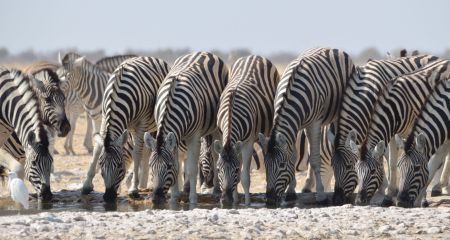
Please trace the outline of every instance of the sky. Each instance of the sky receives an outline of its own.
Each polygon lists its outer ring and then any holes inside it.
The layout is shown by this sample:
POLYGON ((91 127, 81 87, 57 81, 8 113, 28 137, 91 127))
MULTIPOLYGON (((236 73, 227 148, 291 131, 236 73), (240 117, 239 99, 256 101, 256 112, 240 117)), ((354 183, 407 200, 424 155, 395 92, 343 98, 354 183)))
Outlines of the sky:
POLYGON ((381 52, 397 48, 420 49, 436 54, 450 47, 450 1, 442 0, 381 0, 371 1, 359 0, 337 1, 311 0, 303 1, 229 0, 225 1, 203 0, 178 1, 170 0, 151 1, 137 0, 78 0, 74 1, 52 0, 0 0, 1 11, 0 18, 0 48, 5 47, 13 54, 29 49, 41 52, 70 48, 87 51, 103 49, 110 54, 118 53, 128 50, 155 50, 165 48, 189 48, 193 50, 210 50, 215 49, 227 51, 236 48, 247 48, 256 53, 267 54, 281 51, 300 52, 312 47, 337 47, 354 54, 368 47, 377 47, 381 52))

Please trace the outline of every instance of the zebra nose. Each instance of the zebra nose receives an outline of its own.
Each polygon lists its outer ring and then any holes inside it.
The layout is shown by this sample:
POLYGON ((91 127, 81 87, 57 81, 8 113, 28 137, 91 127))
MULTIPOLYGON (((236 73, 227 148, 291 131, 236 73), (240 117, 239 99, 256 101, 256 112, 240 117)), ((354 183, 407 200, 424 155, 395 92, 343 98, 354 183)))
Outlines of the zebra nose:
POLYGON ((278 204, 281 200, 281 199, 276 193, 275 189, 268 189, 266 192, 266 204, 272 206, 278 204))
POLYGON ((222 194, 221 199, 221 203, 224 205, 231 205, 233 202, 233 190, 231 189, 226 189, 222 194))
POLYGON ((40 198, 45 201, 50 201, 52 199, 53 195, 50 189, 50 186, 46 184, 43 184, 41 188, 40 195, 39 193, 39 198, 40 198))
POLYGON ((67 136, 67 135, 71 129, 71 126, 67 118, 65 116, 63 119, 59 121, 58 137, 63 137, 67 136))
POLYGON ((335 188, 335 191, 333 197, 333 204, 339 206, 339 205, 343 205, 345 201, 345 197, 344 190, 341 188, 335 188))
POLYGON ((164 203, 166 199, 165 200, 165 196, 164 189, 160 187, 161 188, 157 188, 153 193, 153 195, 152 200, 153 204, 160 204, 164 203))
POLYGON ((355 204, 363 206, 368 204, 370 199, 368 199, 367 192, 366 190, 362 190, 358 193, 355 204))
POLYGON ((112 188, 107 188, 104 195, 103 196, 104 201, 107 202, 114 202, 117 198, 117 194, 115 190, 111 187, 112 188))
POLYGON ((409 208, 413 206, 414 202, 414 200, 413 199, 409 197, 409 195, 407 191, 403 191, 399 193, 397 199, 397 206, 400 207, 409 208))

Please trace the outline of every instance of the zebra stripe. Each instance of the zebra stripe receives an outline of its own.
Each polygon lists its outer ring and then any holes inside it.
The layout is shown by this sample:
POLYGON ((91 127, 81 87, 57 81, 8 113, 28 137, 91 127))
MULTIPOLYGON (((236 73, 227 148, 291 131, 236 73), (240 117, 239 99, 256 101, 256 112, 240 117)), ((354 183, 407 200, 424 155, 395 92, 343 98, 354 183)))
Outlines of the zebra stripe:
MULTIPOLYGON (((367 134, 360 151, 361 161, 356 162, 356 168, 360 182, 360 188, 357 200, 360 204, 365 204, 369 203, 372 197, 382 183, 384 176, 383 155, 387 145, 396 133, 405 136, 409 133, 419 112, 428 96, 434 88, 440 81, 447 80, 450 76, 449 60, 437 60, 416 71, 391 80, 383 90, 373 108, 373 112, 367 134)), ((392 199, 393 195, 397 192, 396 179, 396 169, 390 168, 390 179, 387 199, 392 199)), ((393 158, 392 166, 397 166, 397 155, 395 149, 391 148, 389 153, 393 158)))
MULTIPOLYGON (((334 121, 338 113, 343 93, 347 80, 354 71, 354 65, 348 54, 337 49, 323 48, 318 48, 307 51, 289 65, 285 71, 278 86, 275 99, 275 115, 273 121, 273 126, 267 146, 265 157, 267 187, 266 196, 269 204, 279 201, 287 186, 295 181, 295 152, 294 145, 297 132, 306 128, 309 142, 310 142, 311 164, 314 170, 317 184, 318 200, 323 201, 326 197, 323 193, 323 188, 320 177, 320 147, 321 127, 334 121)), ((261 137, 260 140, 265 146, 266 140, 261 137)))
MULTIPOLYGON (((27 67, 25 71, 35 77, 30 81, 33 92, 38 96, 41 116, 44 124, 48 132, 50 142, 52 143, 56 133, 60 136, 65 136, 71 129, 65 113, 64 95, 60 88, 60 80, 54 71, 57 67, 56 65, 45 62, 38 62, 27 67)), ((25 152, 19 138, 14 131, 2 147, 4 149, 14 158, 18 160, 23 165, 26 159, 25 152)), ((53 144, 50 144, 50 149, 53 149, 53 144)))
MULTIPOLYGON (((444 143, 450 139, 450 81, 443 81, 435 87, 434 91, 429 96, 422 109, 404 146, 404 152, 400 158, 398 165, 399 173, 399 192, 397 198, 398 201, 397 206, 411 207, 420 194, 424 195, 425 188, 428 184, 428 170, 427 165, 428 161, 433 154, 438 154, 442 148, 439 149, 444 143)), ((447 153, 448 143, 444 150, 447 153)))
POLYGON ((249 191, 250 183, 250 163, 253 151, 253 145, 258 137, 258 133, 268 134, 272 127, 272 121, 274 114, 274 108, 273 104, 276 88, 280 78, 276 68, 268 59, 258 56, 253 55, 248 57, 239 58, 232 67, 230 81, 221 95, 218 116, 217 124, 221 132, 223 133, 222 142, 218 140, 214 143, 216 152, 220 153, 217 163, 219 185, 222 191, 222 200, 231 204, 234 195, 234 201, 237 202, 237 185, 241 179, 245 194, 245 200, 246 204, 250 204, 250 195, 249 191))
POLYGON ((194 204, 197 200, 196 188, 200 142, 200 138, 213 133, 217 131, 216 121, 219 99, 228 79, 228 71, 223 61, 215 55, 205 52, 196 52, 179 58, 175 61, 174 65, 159 88, 155 112, 155 117, 157 124, 156 142, 147 132, 145 137, 146 143, 153 151, 150 158, 150 166, 154 175, 154 190, 153 201, 157 203, 163 200, 170 186, 172 189, 172 200, 176 199, 178 195, 179 173, 179 164, 177 152, 177 147, 187 146, 187 161, 185 165, 185 174, 188 178, 190 186, 189 200, 194 204))
MULTIPOLYGON (((116 70, 112 79, 110 79, 106 88, 103 104, 103 118, 101 128, 101 139, 98 144, 103 147, 99 157, 99 162, 106 189, 104 197, 105 201, 110 201, 115 200, 119 186, 124 177, 127 168, 123 156, 123 147, 126 141, 128 135, 127 131, 131 131, 134 142, 134 146, 132 155, 134 160, 133 183, 128 193, 133 196, 138 196, 139 172, 139 166, 141 166, 141 159, 147 160, 149 156, 148 151, 143 151, 143 140, 144 132, 152 132, 156 131, 156 125, 154 117, 154 109, 158 88, 169 70, 168 64, 162 60, 150 57, 137 57, 128 60, 120 65, 116 70)), ((143 165, 148 167, 148 162, 143 165)))
POLYGON ((10 70, 0 67, 0 137, 0 147, 4 144, 13 131, 16 133, 19 139, 23 144, 26 156, 25 167, 25 174, 35 189, 39 196, 45 200, 51 199, 52 195, 50 188, 50 172, 53 159, 48 150, 49 144, 47 132, 44 128, 40 110, 39 102, 36 95, 32 89, 31 76, 28 76, 17 70, 10 70))
POLYGON ((373 107, 379 96, 381 90, 392 78, 412 72, 424 66, 430 62, 437 60, 435 56, 422 55, 420 56, 401 58, 390 60, 374 60, 369 62, 363 66, 358 68, 352 76, 345 91, 337 123, 337 132, 334 141, 334 146, 335 150, 332 159, 332 163, 335 179, 335 189, 333 199, 334 204, 340 205, 346 202, 350 202, 350 195, 355 190, 358 180, 355 165, 358 158, 356 145, 361 143, 366 135, 368 128, 373 107))
POLYGON ((127 60, 138 56, 130 54, 128 55, 118 55, 107 57, 105 57, 97 61, 95 64, 98 68, 104 71, 111 73, 113 73, 120 64, 127 60))

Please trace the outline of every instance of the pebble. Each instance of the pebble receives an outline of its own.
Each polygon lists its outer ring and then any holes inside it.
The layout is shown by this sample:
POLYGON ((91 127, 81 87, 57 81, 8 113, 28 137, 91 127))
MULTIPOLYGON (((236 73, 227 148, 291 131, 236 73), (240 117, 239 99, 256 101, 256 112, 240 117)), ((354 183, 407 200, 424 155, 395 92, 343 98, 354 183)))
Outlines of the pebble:
POLYGON ((442 232, 440 228, 438 227, 431 227, 427 229, 426 228, 426 233, 431 234, 437 234, 442 232))
POLYGON ((85 221, 85 218, 81 216, 77 216, 72 219, 75 221, 85 221))
POLYGON ((388 225, 384 225, 384 226, 379 227, 379 231, 383 233, 386 233, 390 230, 392 230, 392 227, 388 225))

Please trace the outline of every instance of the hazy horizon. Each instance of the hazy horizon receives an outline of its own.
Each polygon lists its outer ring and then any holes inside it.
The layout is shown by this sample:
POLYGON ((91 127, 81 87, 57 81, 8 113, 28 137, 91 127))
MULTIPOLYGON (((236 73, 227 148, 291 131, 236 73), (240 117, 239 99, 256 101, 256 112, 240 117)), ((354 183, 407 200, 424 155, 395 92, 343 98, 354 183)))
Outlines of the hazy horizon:
POLYGON ((450 47, 450 32, 446 31, 450 18, 446 10, 450 9, 450 2, 441 0, 424 2, 417 0, 363 2, 354 0, 342 2, 334 1, 280 1, 276 3, 272 1, 241 1, 235 0, 223 2, 209 1, 127 1, 91 1, 85 0, 70 2, 51 0, 32 1, 18 0, 3 3, 4 10, 0 16, 0 27, 3 36, 0 40, 0 47, 6 47, 12 55, 30 49, 40 52, 71 48, 76 48, 83 51, 104 50, 109 54, 123 52, 127 50, 152 50, 168 48, 177 49, 188 48, 192 50, 209 50, 216 49, 224 51, 239 48, 246 48, 256 53, 267 54, 281 51, 300 52, 310 47, 324 46, 340 48, 352 53, 360 52, 369 47, 374 47, 381 51, 403 48, 424 50, 433 53, 441 53, 450 47))

